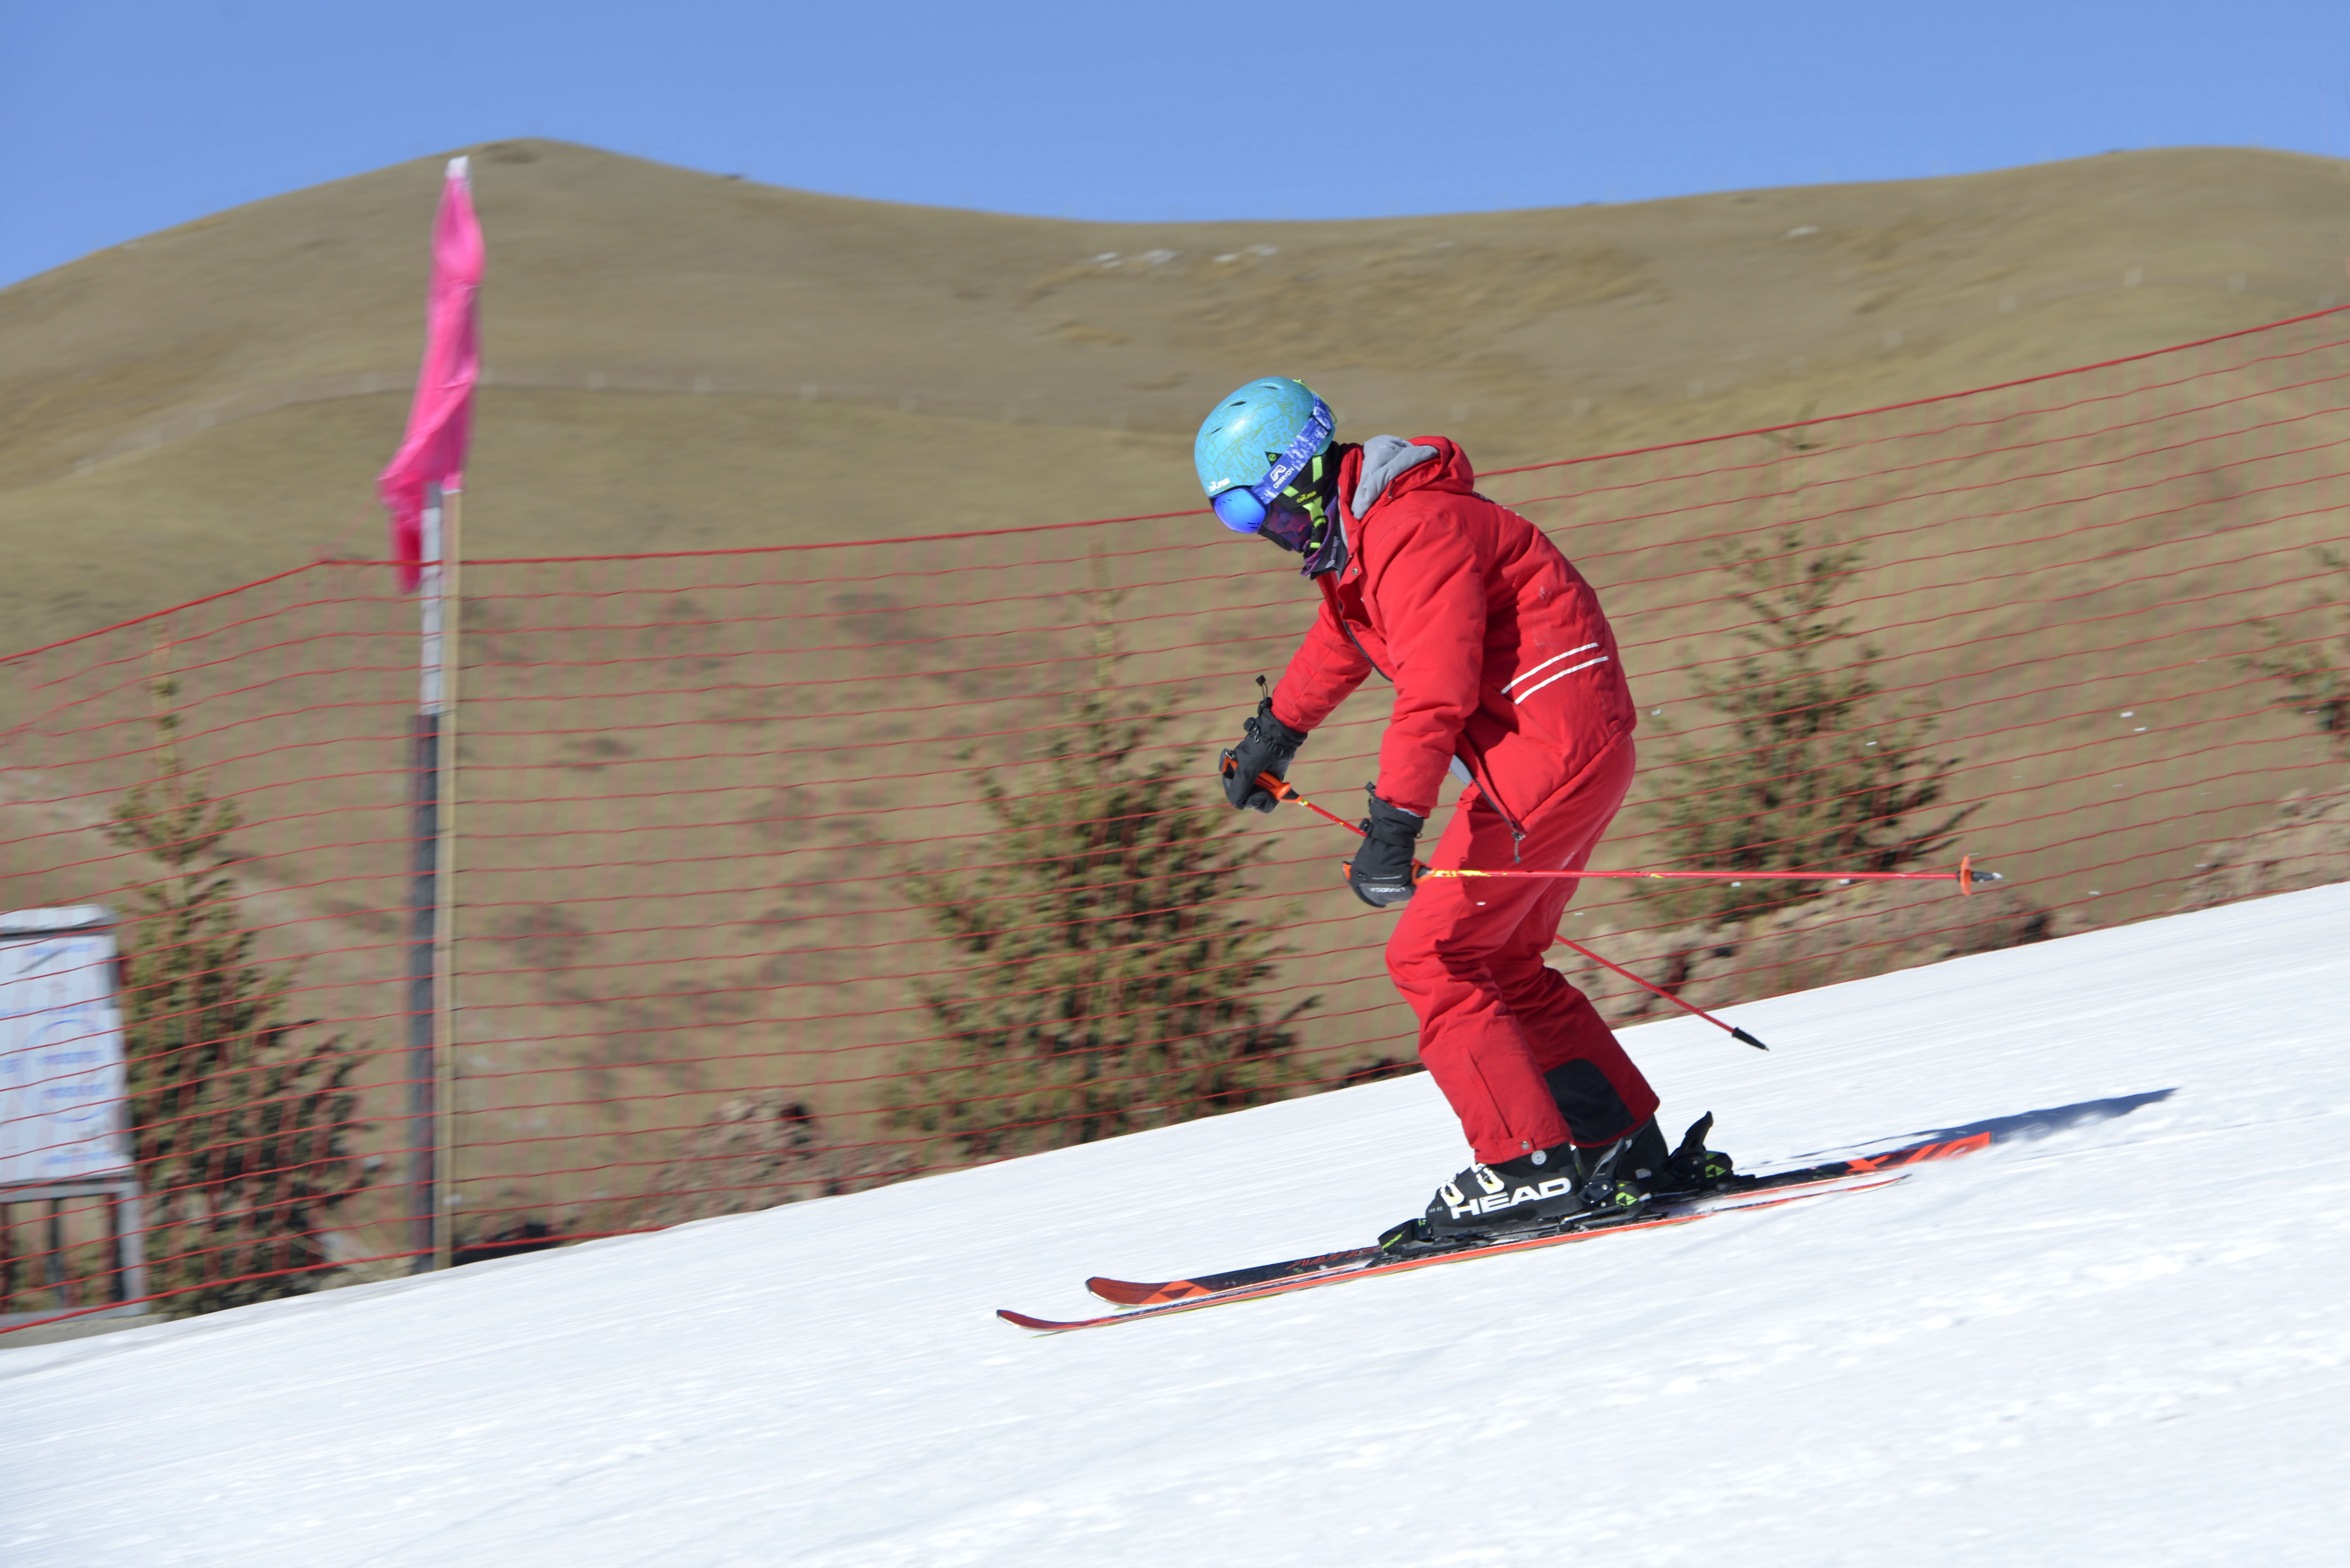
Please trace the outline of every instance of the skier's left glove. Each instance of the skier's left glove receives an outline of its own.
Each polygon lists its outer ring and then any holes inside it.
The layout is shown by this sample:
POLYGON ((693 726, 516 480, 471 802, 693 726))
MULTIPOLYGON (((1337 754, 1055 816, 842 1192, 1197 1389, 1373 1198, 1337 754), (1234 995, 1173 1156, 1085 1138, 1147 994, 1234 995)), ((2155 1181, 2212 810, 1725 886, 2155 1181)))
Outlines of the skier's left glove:
POLYGON ((1347 882, 1359 900, 1374 908, 1394 907, 1408 902, 1414 893, 1414 850, 1425 819, 1381 800, 1375 792, 1368 794, 1368 815, 1361 826, 1365 838, 1350 863, 1347 882))

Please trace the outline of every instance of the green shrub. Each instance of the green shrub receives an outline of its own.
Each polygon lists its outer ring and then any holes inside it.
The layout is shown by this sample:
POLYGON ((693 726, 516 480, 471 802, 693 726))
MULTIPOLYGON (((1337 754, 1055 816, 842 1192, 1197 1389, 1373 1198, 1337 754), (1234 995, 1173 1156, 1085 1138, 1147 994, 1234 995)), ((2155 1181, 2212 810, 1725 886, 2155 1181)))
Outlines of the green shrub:
POLYGON ((358 1128, 350 1080, 361 1058, 338 1037, 296 1039, 310 1024, 285 1016, 294 972, 258 962, 255 932, 239 923, 234 880, 223 870, 222 842, 242 821, 234 802, 217 798, 181 763, 168 677, 151 683, 158 707, 155 774, 120 799, 106 831, 113 843, 159 862, 164 875, 141 890, 124 947, 124 1023, 134 1156, 149 1210, 150 1291, 168 1294, 158 1310, 181 1316, 317 1290, 329 1261, 321 1237, 333 1214, 363 1180, 349 1144, 358 1128))
MULTIPOLYGON (((1808 550, 1800 526, 1777 529, 1769 543, 1716 546, 1708 557, 1731 579, 1727 597, 1754 618, 1738 636, 1746 648, 1728 671, 1703 671, 1696 678, 1700 701, 1721 718, 1702 746, 1680 741, 1671 755, 1670 797, 1650 807, 1676 869, 1895 871, 1925 863, 1948 847, 1970 808, 1922 826, 1916 819, 1940 802, 1956 759, 1928 753, 1935 726, 1921 700, 1890 718, 1874 714, 1881 691, 1873 669, 1882 653, 1850 631, 1852 617, 1833 614, 1834 600, 1864 556, 1856 545, 1808 550)), ((1823 882, 1634 884, 1672 919, 1711 919, 1761 912, 1816 896, 1835 884, 1823 882)))
POLYGON ((1121 718, 1097 694, 1014 774, 1022 793, 1014 795, 993 771, 973 777, 997 833, 973 842, 983 863, 912 878, 935 928, 968 961, 920 989, 937 1038, 910 1049, 895 1102, 898 1124, 948 1140, 967 1158, 994 1158, 1078 1143, 1284 1097, 1295 1038, 1290 1026, 1314 998, 1274 1011, 1261 999, 1280 949, 1269 930, 1233 910, 1250 888, 1242 873, 1266 847, 1243 842, 1222 799, 1175 759, 1138 765, 1136 753, 1167 724, 1166 711, 1121 718))

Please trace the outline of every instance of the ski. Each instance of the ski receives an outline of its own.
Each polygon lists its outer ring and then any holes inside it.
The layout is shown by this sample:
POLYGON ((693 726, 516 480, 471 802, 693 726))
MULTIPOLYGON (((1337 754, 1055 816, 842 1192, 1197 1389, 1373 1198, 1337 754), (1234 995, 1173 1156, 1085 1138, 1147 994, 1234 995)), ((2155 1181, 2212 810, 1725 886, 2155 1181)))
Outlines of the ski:
POLYGON ((1907 1179, 1899 1172, 1835 1185, 1836 1179, 1825 1179, 1810 1189, 1779 1191, 1742 1200, 1743 1195, 1709 1194, 1705 1197, 1731 1200, 1642 1215, 1483 1245, 1457 1248, 1417 1257, 1378 1262, 1386 1255, 1369 1248, 1370 1258, 1253 1284, 1167 1301, 1085 1319, 1059 1322, 1001 1308, 996 1315, 1018 1327, 1043 1333, 1060 1333, 1131 1322, 1274 1296, 1344 1282, 1395 1274, 1433 1266, 1549 1248, 1615 1235, 1690 1224, 1717 1214, 1777 1207, 1818 1198, 1881 1188, 1907 1179))
MULTIPOLYGON (((1667 1195, 1638 1219, 1655 1215, 1660 1207, 1671 1214, 1685 1213, 1694 1206, 1706 1212, 1749 1193, 1826 1183, 1967 1154, 1989 1146, 1993 1137, 1988 1131, 1966 1137, 1920 1142, 1876 1156, 1858 1157, 1732 1179, 1732 1186, 1703 1193, 1667 1195)), ((1153 1306, 1326 1272, 1354 1271, 1389 1256, 1375 1245, 1170 1281, 1137 1282, 1096 1276, 1086 1282, 1095 1295, 1121 1306, 1153 1306)), ((1575 1235, 1596 1234, 1601 1230, 1625 1228, 1625 1221, 1586 1220, 1572 1229, 1575 1235)), ((1534 1239, 1547 1242, 1568 1239, 1565 1234, 1546 1233, 1534 1239)))

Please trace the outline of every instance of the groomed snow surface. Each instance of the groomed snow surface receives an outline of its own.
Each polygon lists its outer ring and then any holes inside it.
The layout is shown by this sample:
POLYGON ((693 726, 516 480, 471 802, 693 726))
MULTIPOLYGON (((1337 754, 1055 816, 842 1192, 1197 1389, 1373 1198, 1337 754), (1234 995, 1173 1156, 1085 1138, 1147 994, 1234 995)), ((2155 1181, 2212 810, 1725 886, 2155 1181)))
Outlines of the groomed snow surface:
POLYGON ((1665 1094, 1669 1128, 1712 1108, 1718 1145, 1759 1166, 2095 1101, 2116 1114, 1932 1168, 1882 1189, 1056 1337, 1015 1331, 993 1308, 1085 1316, 1088 1273, 1150 1278, 1354 1244, 1411 1211, 1465 1158, 1451 1117, 1422 1075, 862 1194, 0 1356, 0 1563, 35 1564, 2293 1564, 2350 1562, 2350 884, 2072 938, 1737 1008, 1774 1051, 1757 1054, 1694 1020, 1640 1027, 1627 1041, 1665 1094))

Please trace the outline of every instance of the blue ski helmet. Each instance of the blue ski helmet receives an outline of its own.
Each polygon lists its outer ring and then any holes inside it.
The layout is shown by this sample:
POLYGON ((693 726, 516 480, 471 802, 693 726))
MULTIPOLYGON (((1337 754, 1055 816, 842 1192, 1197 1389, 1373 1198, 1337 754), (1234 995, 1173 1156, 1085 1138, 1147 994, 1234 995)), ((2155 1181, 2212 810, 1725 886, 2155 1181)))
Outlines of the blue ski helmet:
POLYGON ((1220 400, 1203 423, 1195 440, 1195 469, 1220 520, 1235 532, 1253 534, 1262 529, 1271 503, 1332 441, 1336 421, 1326 403, 1298 380, 1277 377, 1251 381, 1220 400))

